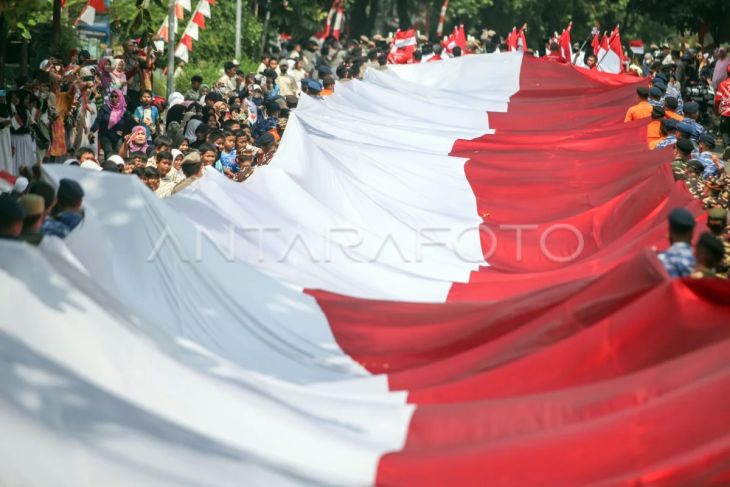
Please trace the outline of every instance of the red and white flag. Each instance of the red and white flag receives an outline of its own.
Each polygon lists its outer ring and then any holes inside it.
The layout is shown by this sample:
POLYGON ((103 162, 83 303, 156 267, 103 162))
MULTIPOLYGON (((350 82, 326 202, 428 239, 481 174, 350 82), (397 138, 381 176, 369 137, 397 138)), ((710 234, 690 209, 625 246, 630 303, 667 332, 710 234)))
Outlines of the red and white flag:
POLYGON ((573 55, 571 40, 571 36, 572 22, 570 22, 568 26, 563 31, 559 37, 558 36, 557 43, 559 44, 561 57, 566 61, 571 62, 573 55))
POLYGON ((74 25, 78 25, 80 23, 84 23, 88 25, 92 25, 95 23, 96 13, 101 14, 106 12, 104 0, 88 0, 88 2, 83 8, 79 16, 74 23, 74 25))
POLYGON ((598 59, 597 69, 601 71, 613 73, 620 73, 624 71, 624 57, 620 39, 619 28, 620 27, 616 26, 610 36, 604 35, 597 55, 598 59))
POLYGON ((415 29, 408 29, 410 30, 403 31, 397 30, 393 37, 393 43, 390 51, 388 55, 388 62, 395 64, 405 64, 413 61, 413 57, 417 44, 417 34, 415 29))
POLYGON ((644 52, 644 45, 643 41, 639 39, 640 40, 630 40, 629 42, 629 46, 633 54, 643 54, 644 52))
POLYGON ((325 24, 323 30, 315 34, 314 37, 318 39, 325 39, 331 35, 333 22, 338 14, 340 6, 340 0, 334 0, 326 18, 325 19, 325 24))
POLYGON ((339 40, 341 31, 344 26, 345 18, 344 10, 341 2, 338 6, 336 14, 334 19, 334 23, 332 31, 332 36, 339 40))
POLYGON ((336 485, 467 486, 725 485, 729 477, 730 283, 723 279, 670 279, 652 247, 667 250, 667 217, 673 208, 684 208, 703 225, 703 206, 669 174, 672 152, 646 149, 646 124, 622 123, 643 81, 627 75, 573 69, 514 53, 467 56, 453 62, 390 66, 386 71, 369 70, 362 82, 344 83, 326 100, 302 95, 271 162, 239 184, 211 168, 173 197, 161 200, 136 178, 101 174, 52 163, 43 168, 53 184, 70 177, 84 188, 85 218, 58 246, 32 246, 0 238, 0 431, 13 441, 0 442, 3 470, 31 485, 181 485, 336 485))

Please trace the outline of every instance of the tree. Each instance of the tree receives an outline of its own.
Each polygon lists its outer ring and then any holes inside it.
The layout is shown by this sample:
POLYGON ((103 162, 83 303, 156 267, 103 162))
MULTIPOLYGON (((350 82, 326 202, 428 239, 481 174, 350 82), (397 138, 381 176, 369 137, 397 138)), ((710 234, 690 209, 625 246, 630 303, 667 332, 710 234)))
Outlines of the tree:
POLYGON ((31 37, 29 27, 35 25, 34 14, 44 6, 45 0, 0 0, 0 86, 5 86, 5 69, 6 47, 10 34, 17 34, 23 42, 27 50, 27 43, 31 37))

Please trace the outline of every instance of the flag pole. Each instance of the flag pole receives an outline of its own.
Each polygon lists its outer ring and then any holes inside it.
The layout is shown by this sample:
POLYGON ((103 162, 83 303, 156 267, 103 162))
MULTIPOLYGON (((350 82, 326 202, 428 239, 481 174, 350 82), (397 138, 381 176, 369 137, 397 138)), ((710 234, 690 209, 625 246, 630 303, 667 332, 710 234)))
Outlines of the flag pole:
POLYGON ((242 0, 237 0, 236 5, 236 11, 235 34, 236 37, 235 42, 235 54, 236 60, 240 60, 241 54, 241 33, 242 11, 242 0))
POLYGON ((169 0, 168 5, 168 53, 167 92, 168 98, 174 91, 174 82, 175 60, 174 48, 175 4, 175 0, 169 0))
POLYGON ((590 33, 578 50, 575 54, 573 60, 572 64, 576 64, 580 52, 582 52, 588 41, 598 33, 598 29, 594 26, 590 33))

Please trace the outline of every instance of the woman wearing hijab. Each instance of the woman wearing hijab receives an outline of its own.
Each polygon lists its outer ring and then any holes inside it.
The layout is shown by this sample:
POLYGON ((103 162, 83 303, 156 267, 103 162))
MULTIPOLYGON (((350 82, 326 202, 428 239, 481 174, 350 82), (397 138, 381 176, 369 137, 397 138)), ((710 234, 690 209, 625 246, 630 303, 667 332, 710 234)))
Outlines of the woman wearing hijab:
POLYGON ((132 153, 139 152, 146 154, 149 146, 147 136, 147 131, 145 127, 140 125, 133 127, 131 134, 124 138, 124 142, 118 152, 124 159, 129 159, 132 153))
POLYGON ((100 59, 98 66, 98 70, 101 82, 102 94, 104 96, 106 96, 111 88, 112 80, 111 73, 114 59, 110 57, 106 56, 100 59))
POLYGON ((106 159, 117 152, 123 140, 124 135, 135 122, 131 115, 126 110, 126 101, 121 90, 115 88, 110 95, 109 99, 100 111, 90 130, 93 132, 98 130, 98 136, 100 144, 104 151, 104 158, 106 159))
POLYGON ((125 63, 123 59, 116 59, 115 62, 113 71, 110 73, 111 83, 111 87, 114 89, 121 90, 126 96, 127 90, 127 80, 125 72, 125 63))

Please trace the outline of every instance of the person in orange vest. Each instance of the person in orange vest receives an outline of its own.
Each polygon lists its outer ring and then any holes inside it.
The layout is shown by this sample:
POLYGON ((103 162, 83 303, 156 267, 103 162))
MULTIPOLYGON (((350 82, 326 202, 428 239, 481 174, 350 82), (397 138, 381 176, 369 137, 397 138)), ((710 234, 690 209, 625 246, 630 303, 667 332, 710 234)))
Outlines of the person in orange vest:
POLYGON ((661 120, 661 124, 660 129, 662 137, 661 141, 657 141, 653 148, 654 149, 660 149, 671 145, 675 145, 677 141, 677 120, 670 118, 661 120))
POLYGON ((665 109, 666 116, 679 122, 683 120, 685 117, 677 113, 678 105, 678 98, 668 96, 664 99, 665 109))
POLYGON ((325 75, 322 80, 323 88, 319 93, 322 97, 331 95, 334 93, 335 83, 334 77, 330 75, 325 75))
POLYGON ((662 140, 661 127, 661 122, 665 117, 665 112, 663 108, 659 107, 653 107, 651 115, 651 121, 647 127, 647 143, 650 149, 654 149, 657 144, 662 140))
POLYGON ((627 112, 624 122, 642 119, 650 117, 652 113, 652 106, 648 103, 649 88, 644 86, 637 87, 637 94, 639 98, 639 103, 630 107, 627 112))

